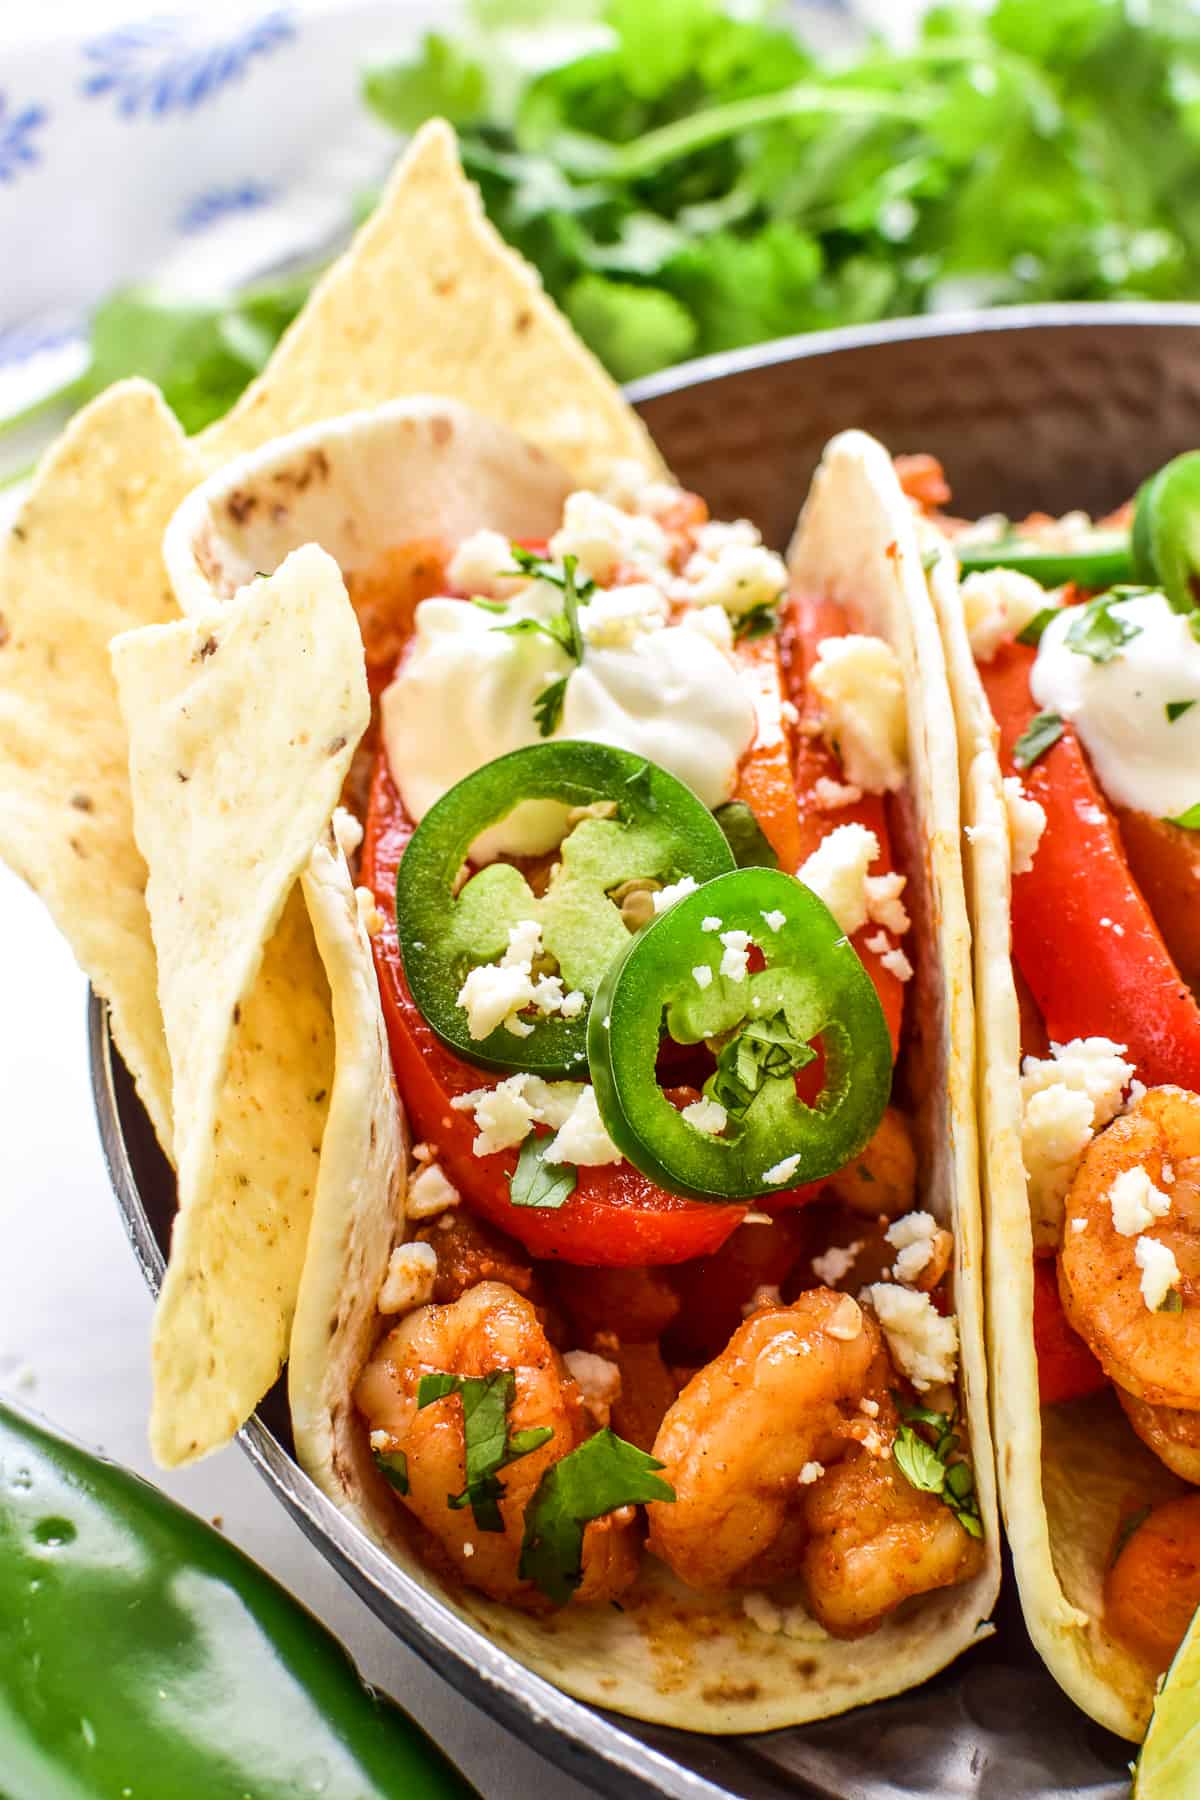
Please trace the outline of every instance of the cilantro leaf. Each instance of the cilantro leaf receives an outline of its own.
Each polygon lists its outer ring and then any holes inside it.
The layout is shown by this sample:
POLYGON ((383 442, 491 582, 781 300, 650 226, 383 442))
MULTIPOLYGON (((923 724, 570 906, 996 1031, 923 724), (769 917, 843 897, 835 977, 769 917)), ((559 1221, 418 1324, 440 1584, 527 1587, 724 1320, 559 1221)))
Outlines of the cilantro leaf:
POLYGON ((385 124, 400 132, 410 133, 434 112, 457 126, 478 122, 486 113, 488 83, 483 66, 452 41, 438 33, 428 33, 418 55, 408 61, 370 66, 363 77, 362 92, 368 106, 385 124))
POLYGON ((945 1465, 939 1459, 934 1448, 909 1425, 901 1425, 892 1449, 894 1460, 911 1485, 920 1490, 940 1494, 944 1491, 946 1476, 945 1465))
MULTIPOLYGON (((560 573, 553 561, 514 543, 511 547, 515 567, 506 573, 527 575, 559 587, 563 594, 563 610, 548 620, 531 617, 522 617, 510 623, 491 627, 496 632, 509 635, 543 635, 571 657, 576 665, 582 662, 585 651, 585 640, 579 620, 579 607, 595 591, 595 583, 589 579, 579 582, 577 578, 578 560, 572 555, 565 555, 560 573)), ((569 673, 552 682, 534 698, 534 717, 541 737, 552 736, 561 721, 569 677, 569 673)))
POLYGON ((376 1465, 387 1482, 398 1492, 403 1495, 409 1493, 409 1479, 406 1455, 401 1451, 386 1452, 375 1450, 372 1455, 376 1465))
POLYGON ((1166 702, 1165 707, 1166 716, 1169 723, 1174 723, 1185 714, 1197 703, 1190 699, 1182 701, 1172 701, 1166 702))
POLYGON ((1023 771, 1033 766, 1063 735, 1064 722, 1061 716, 1051 711, 1042 711, 1035 716, 1014 744, 1012 759, 1016 768, 1023 771))
POLYGON ((563 676, 552 682, 534 698, 534 717, 540 736, 544 738, 551 737, 561 722, 569 676, 563 676))
POLYGON ((550 1164, 545 1161, 545 1151, 551 1141, 548 1136, 530 1133, 522 1145, 517 1164, 510 1179, 510 1196, 514 1205, 544 1209, 558 1209, 569 1199, 577 1184, 577 1170, 571 1164, 550 1164))
POLYGON ((914 1488, 938 1495, 970 1536, 981 1538, 983 1533, 973 1471, 967 1460, 949 1460, 959 1451, 960 1437, 950 1428, 953 1422, 950 1417, 917 1404, 909 1404, 896 1394, 896 1405, 906 1422, 900 1427, 893 1445, 893 1458, 900 1471, 914 1488), (922 1433, 921 1427, 933 1430, 937 1442, 931 1443, 922 1433))
POLYGON ((1040 642, 1045 629, 1058 615, 1059 609, 1054 607, 1044 607, 1036 613, 1016 636, 1016 642, 1028 646, 1037 646, 1040 642))
POLYGON ((571 323, 619 381, 630 381, 688 357, 698 348, 699 329, 687 306, 673 294, 660 287, 636 284, 590 272, 581 275, 566 289, 563 306, 571 323))
POLYGON ((1162 1302, 1156 1310, 1161 1313, 1170 1314, 1178 1314, 1182 1312, 1183 1306, 1182 1296, 1178 1289, 1171 1287, 1167 1292, 1162 1302))
POLYGON ((1142 632, 1143 628, 1132 621, 1115 617, 1110 608, 1123 597, 1118 593, 1108 593, 1080 608, 1071 609, 1075 614, 1064 636, 1067 647, 1099 664, 1106 664, 1113 660, 1123 646, 1142 632))
POLYGON ((779 624, 779 601, 761 601, 737 617, 734 623, 733 634, 735 642, 752 642, 776 632, 779 624))
POLYGON ((714 817, 728 844, 738 868, 755 867, 778 868, 778 856, 771 846, 750 806, 745 801, 729 801, 715 809, 714 817))
POLYGON ((1200 802, 1197 802, 1180 815, 1169 818, 1165 821, 1188 830, 1200 830, 1200 802))
POLYGON ((655 1473, 665 1465, 605 1428, 547 1468, 526 1511, 519 1572, 558 1605, 565 1604, 581 1579, 584 1526, 625 1504, 675 1500, 674 1490, 655 1473))
POLYGON ((813 1048, 792 1034, 781 1009, 773 1015, 748 1020, 719 1050, 715 1072, 705 1085, 705 1092, 722 1104, 731 1119, 743 1119, 751 1103, 768 1079, 788 1079, 816 1058, 813 1048))
POLYGON ((466 1485, 460 1493, 447 1496, 449 1509, 458 1510, 469 1504, 479 1530, 499 1533, 504 1527, 498 1504, 505 1491, 498 1474, 503 1468, 540 1447, 554 1435, 551 1427, 531 1428, 508 1437, 508 1414, 515 1396, 515 1375, 511 1369, 498 1369, 484 1377, 465 1377, 439 1372, 423 1376, 418 1387, 418 1411, 452 1394, 460 1395, 463 1415, 466 1485))

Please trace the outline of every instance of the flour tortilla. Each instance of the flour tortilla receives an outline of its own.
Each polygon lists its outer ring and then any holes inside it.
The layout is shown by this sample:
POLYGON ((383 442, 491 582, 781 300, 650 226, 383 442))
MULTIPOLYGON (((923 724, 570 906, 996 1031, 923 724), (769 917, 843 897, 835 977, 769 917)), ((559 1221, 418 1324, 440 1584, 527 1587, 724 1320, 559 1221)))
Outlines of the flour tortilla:
POLYGON ((97 992, 108 1002, 111 1030, 164 1149, 172 1147, 170 1072, 156 988, 154 953, 144 895, 146 871, 132 834, 127 742, 107 653, 113 634, 178 618, 178 608, 155 551, 165 523, 202 472, 200 462, 155 388, 142 380, 119 383, 79 413, 39 467, 30 493, 0 547, 0 855, 39 893, 97 992))
POLYGON ((191 619, 121 634, 111 650, 129 742, 135 833, 149 872, 147 898, 158 964, 158 987, 172 1072, 179 1201, 168 1268, 155 1317, 151 1448, 165 1467, 189 1461, 225 1443, 272 1384, 284 1359, 303 1261, 334 1063, 328 989, 296 882, 332 812, 370 711, 361 639, 340 573, 324 551, 309 545, 231 602, 191 619))
POLYGON ((453 130, 436 119, 421 127, 397 167, 377 208, 345 255, 325 275, 263 371, 227 416, 202 434, 196 445, 212 469, 269 440, 347 412, 371 408, 405 395, 422 394, 457 400, 510 427, 565 466, 582 486, 601 483, 615 459, 633 459, 650 473, 662 473, 662 462, 645 428, 612 381, 545 294, 537 273, 506 245, 486 218, 477 189, 463 177, 453 130))
POLYGON ((979 1021, 979 1098, 986 1225, 988 1342, 1001 1501, 1025 1618, 1033 1642, 1058 1683, 1089 1716, 1123 1737, 1140 1740, 1149 1722, 1155 1686, 1145 1667, 1109 1634, 1103 1624, 1102 1585, 1115 1534, 1130 1493, 1152 1500, 1189 1491, 1140 1443, 1111 1396, 1041 1408, 1033 1333, 1033 1240, 1021 1148, 1020 1019, 1011 958, 1011 849, 996 729, 968 639, 952 548, 928 525, 923 541, 939 554, 928 581, 942 632, 955 708, 968 840, 965 855, 974 939, 975 982, 979 1021))
MULTIPOLYGON (((367 1348, 382 1325, 374 1310, 392 1239, 383 1171, 359 1187, 355 1223, 312 1238, 304 1288, 315 1296, 312 1317, 294 1337, 291 1388, 297 1454, 327 1493, 381 1543, 415 1582, 537 1672, 579 1698, 653 1722, 713 1733, 741 1733, 799 1724, 908 1689, 939 1670, 983 1633, 999 1588, 999 1548, 980 1311, 980 1241, 972 1096, 973 1036, 967 936, 958 847, 957 775, 944 662, 921 570, 911 514, 881 448, 856 433, 831 445, 791 552, 797 582, 853 601, 900 655, 908 695, 915 833, 926 846, 924 868, 914 872, 911 897, 931 1026, 928 1047, 927 1187, 921 1201, 955 1228, 957 1242, 956 1305, 962 1349, 963 1396, 986 1535, 986 1564, 971 1583, 921 1597, 868 1638, 840 1643, 793 1614, 789 1634, 765 1634, 745 1616, 739 1593, 708 1597, 688 1591, 651 1556, 621 1608, 567 1608, 536 1619, 439 1580, 415 1555, 404 1513, 369 1464, 365 1429, 347 1401, 367 1348)), ((356 1020, 355 1083, 375 1098, 360 1101, 357 1131, 347 1125, 348 1165, 362 1157, 371 1110, 387 1109, 390 1079, 364 1006, 356 1020)), ((339 983, 327 958, 336 1006, 339 983)))

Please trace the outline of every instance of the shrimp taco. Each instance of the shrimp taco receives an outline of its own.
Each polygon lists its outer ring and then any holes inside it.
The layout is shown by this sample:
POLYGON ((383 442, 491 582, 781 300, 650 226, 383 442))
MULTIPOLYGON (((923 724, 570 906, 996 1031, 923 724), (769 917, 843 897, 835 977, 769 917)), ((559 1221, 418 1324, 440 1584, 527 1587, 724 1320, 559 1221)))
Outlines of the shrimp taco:
MULTIPOLYGON (((1027 1623, 1038 1649, 1067 1692, 1097 1720, 1132 1739, 1144 1734, 1156 1687, 1200 1599, 1200 1395, 1197 1181, 1200 1171, 1200 913, 1200 632, 1186 538, 1197 495, 1196 458, 1183 458, 1149 481, 1132 507, 1094 526, 1084 514, 971 524, 937 516, 950 545, 927 524, 930 583, 944 633, 959 727, 980 1032, 980 1085, 988 1250, 988 1331, 1002 1501, 1027 1623)), ((949 499, 938 470, 915 469, 934 513, 949 499)))
MULTIPOLYGON (((155 1331, 154 1449, 180 1463, 226 1442, 285 1362, 297 1454, 316 1482, 420 1582, 547 1678, 585 1699, 666 1724, 737 1733, 811 1720, 913 1686, 977 1639, 998 1592, 998 1545, 982 1337, 970 975, 949 686, 912 517, 886 453, 859 433, 829 445, 785 563, 746 521, 721 522, 673 482, 636 418, 483 219, 444 126, 417 137, 380 209, 230 418, 190 444, 155 413, 159 487, 125 530, 115 568, 85 571, 115 676, 98 693, 137 965, 108 971, 115 1030, 150 1083, 165 1061, 180 1205, 155 1331), (114 618, 120 566, 143 553, 169 580, 168 616, 114 618)), ((31 498, 27 529, 55 512, 58 579, 85 577, 60 463, 50 460, 31 498)), ((3 591, 27 644, 37 631, 27 567, 3 591)), ((58 867, 70 867, 63 819, 45 813, 58 867)))

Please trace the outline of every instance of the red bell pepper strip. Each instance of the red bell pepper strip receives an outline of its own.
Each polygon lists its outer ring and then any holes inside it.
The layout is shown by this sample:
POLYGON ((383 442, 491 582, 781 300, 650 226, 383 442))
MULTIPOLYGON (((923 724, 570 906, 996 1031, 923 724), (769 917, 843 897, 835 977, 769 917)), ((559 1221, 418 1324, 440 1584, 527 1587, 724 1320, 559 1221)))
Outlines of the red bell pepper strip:
POLYGON ((1056 1280, 1056 1258, 1038 1257, 1034 1262, 1033 1330, 1042 1405, 1080 1398, 1099 1391, 1109 1386, 1108 1377, 1083 1340, 1068 1323, 1056 1280))
POLYGON ((458 1058, 441 1043, 419 1013, 404 981, 394 917, 395 872, 412 829, 381 751, 374 769, 363 854, 362 881, 372 892, 385 924, 372 941, 397 1085, 415 1136, 435 1144, 440 1165, 471 1209, 518 1240, 534 1255, 589 1266, 640 1266, 673 1263, 714 1252, 740 1223, 746 1207, 693 1201, 664 1191, 625 1163, 579 1169, 576 1190, 560 1209, 514 1207, 508 1184, 518 1156, 515 1149, 476 1158, 472 1148, 476 1134, 472 1114, 452 1108, 453 1097, 497 1083, 497 1077, 458 1058))
POLYGON ((1200 1092, 1200 1007, 1173 961, 1125 857, 1118 827, 1073 729, 1067 724, 1059 740, 1027 771, 1014 770, 1012 748, 1037 711, 1029 685, 1035 650, 1009 642, 980 671, 1001 738, 1001 758, 1005 773, 1019 773, 1027 793, 1045 809, 1047 825, 1031 870, 1013 881, 1013 940, 1016 959, 1043 1015, 1050 1039, 1059 1042, 1096 1034, 1124 1044, 1140 1079, 1150 1085, 1172 1083, 1200 1092))

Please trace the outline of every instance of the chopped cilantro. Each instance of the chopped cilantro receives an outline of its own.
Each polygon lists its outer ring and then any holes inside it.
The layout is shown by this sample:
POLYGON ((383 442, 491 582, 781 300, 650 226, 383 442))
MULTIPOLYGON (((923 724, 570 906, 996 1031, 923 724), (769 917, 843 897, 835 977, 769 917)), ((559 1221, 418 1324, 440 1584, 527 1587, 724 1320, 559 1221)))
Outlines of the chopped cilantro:
POLYGON ((1167 701, 1165 707, 1166 716, 1169 723, 1174 723, 1185 714, 1196 704, 1195 700, 1167 701))
POLYGON ((772 1015, 748 1020, 719 1050, 716 1069, 705 1086, 705 1092, 720 1103, 732 1119, 742 1119, 766 1080, 788 1078, 815 1059, 815 1050, 793 1035, 781 1009, 772 1015))
POLYGON ((471 595, 470 599, 471 603, 482 610, 495 614, 505 614, 508 609, 508 602, 501 600, 494 600, 481 595, 471 595))
POLYGON ((734 621, 733 634, 735 642, 752 642, 776 632, 779 622, 779 600, 760 602, 742 614, 734 621))
POLYGON ((1060 739, 1065 728, 1061 716, 1051 711, 1044 711, 1037 714, 1018 738, 1013 750, 1013 763, 1020 770, 1027 770, 1060 739))
POLYGON ((1115 590, 1077 609, 1071 609, 1076 613, 1064 637, 1067 647, 1099 664, 1110 663, 1124 645, 1142 632, 1143 628, 1129 620, 1114 617, 1111 607, 1126 596, 1121 590, 1115 590))
POLYGON ((548 1164, 545 1160, 545 1150, 552 1139, 532 1133, 523 1142, 516 1167, 510 1179, 510 1197, 514 1205, 542 1209, 556 1209, 562 1206, 575 1190, 577 1179, 577 1170, 570 1164, 548 1164))
POLYGON ((1183 1309, 1183 1302, 1182 1297, 1178 1289, 1172 1287, 1167 1292, 1161 1304, 1156 1310, 1161 1313, 1172 1314, 1180 1314, 1183 1309))
POLYGON ((921 558, 921 565, 924 572, 929 573, 936 567, 941 555, 941 549, 934 547, 923 552, 921 558))
POLYGON ((470 1504, 476 1524, 482 1531, 501 1532, 504 1527, 498 1504, 505 1491, 498 1471, 546 1443, 553 1434, 551 1427, 534 1428, 508 1436, 508 1415, 515 1393, 515 1375, 511 1369, 498 1369, 484 1377, 466 1377, 440 1372, 422 1376, 418 1389, 418 1410, 456 1393, 461 1397, 464 1431, 466 1486, 460 1493, 447 1496, 447 1505, 455 1511, 470 1504))
POLYGON ((401 1495, 409 1493, 409 1479, 406 1455, 401 1451, 385 1452, 376 1450, 372 1452, 374 1460, 385 1480, 401 1495))
POLYGON ((738 867, 778 867, 778 857, 766 837, 752 809, 745 801, 729 801, 717 807, 714 816, 724 835, 738 867))
MULTIPOLYGON (((563 556, 561 573, 552 561, 514 543, 511 547, 515 567, 506 574, 524 575, 551 583, 563 592, 563 609, 549 619, 523 617, 492 629, 503 634, 516 636, 543 635, 579 664, 584 658, 585 643, 578 616, 579 608, 596 589, 591 579, 577 580, 578 561, 573 555, 563 556)), ((551 737, 561 721, 569 674, 552 681, 534 699, 534 716, 541 737, 551 737)), ((495 611, 490 603, 475 601, 495 611)))
POLYGON ((674 1490, 655 1473, 665 1465, 604 1428, 546 1470, 527 1509, 519 1570, 556 1604, 565 1604, 581 1580, 584 1525, 626 1504, 675 1500, 674 1490))
POLYGON ((980 1538, 983 1534, 973 1472, 967 1460, 949 1461, 960 1449, 960 1436, 952 1430, 953 1417, 916 1404, 909 1404, 895 1394, 896 1404, 905 1422, 899 1429, 893 1447, 893 1456, 898 1468, 914 1488, 938 1495, 970 1536, 980 1538), (922 1428, 934 1432, 933 1443, 922 1434, 922 1428))
POLYGON ((569 677, 563 676, 552 682, 534 698, 534 716, 541 738, 551 737, 561 721, 569 677))
POLYGON ((1169 818, 1165 821, 1188 830, 1200 830, 1200 802, 1198 802, 1179 815, 1169 818))
POLYGON ((1053 607, 1044 607, 1034 615, 1016 637, 1018 643, 1028 646, 1037 646, 1046 628, 1058 615, 1060 609, 1053 607))

